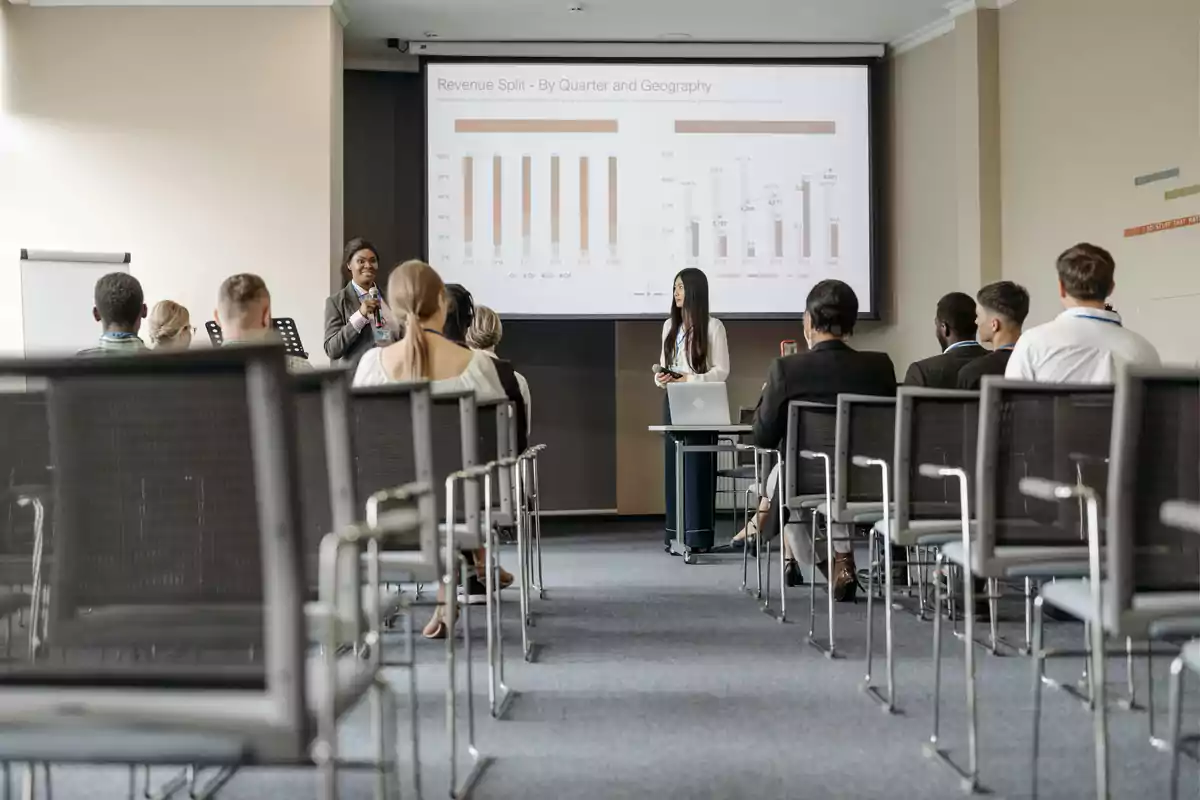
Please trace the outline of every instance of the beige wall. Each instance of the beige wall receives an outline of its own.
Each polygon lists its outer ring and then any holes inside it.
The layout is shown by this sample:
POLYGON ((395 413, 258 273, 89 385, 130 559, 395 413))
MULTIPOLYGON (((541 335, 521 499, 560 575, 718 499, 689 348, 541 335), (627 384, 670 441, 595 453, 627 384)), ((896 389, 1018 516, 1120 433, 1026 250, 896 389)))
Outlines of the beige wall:
POLYGON ((9 88, 0 116, 5 143, 0 155, 0 253, 9 254, 0 264, 0 343, 19 349, 22 335, 16 248, 132 252, 132 273, 142 281, 149 303, 168 297, 188 305, 197 327, 210 318, 219 281, 233 272, 261 273, 272 289, 274 313, 297 319, 306 347, 322 357, 322 307, 329 288, 333 255, 341 241, 341 29, 329 8, 46 8, 7 7, 9 88))
POLYGON ((1058 310, 1053 263, 1057 253, 1077 241, 1089 240, 1113 250, 1118 266, 1115 304, 1129 326, 1149 336, 1166 359, 1193 363, 1200 359, 1200 341, 1186 332, 1200 311, 1199 226, 1127 239, 1121 234, 1126 227, 1200 213, 1200 195, 1168 202, 1162 197, 1165 189, 1200 183, 1200 80, 1198 76, 1200 7, 1196 0, 1021 0, 1002 10, 1000 42, 1003 186, 1004 276, 1027 285, 1034 297, 1031 322, 1045 321, 1058 310), (1177 166, 1183 170, 1182 178, 1135 188, 1133 177, 1177 166))

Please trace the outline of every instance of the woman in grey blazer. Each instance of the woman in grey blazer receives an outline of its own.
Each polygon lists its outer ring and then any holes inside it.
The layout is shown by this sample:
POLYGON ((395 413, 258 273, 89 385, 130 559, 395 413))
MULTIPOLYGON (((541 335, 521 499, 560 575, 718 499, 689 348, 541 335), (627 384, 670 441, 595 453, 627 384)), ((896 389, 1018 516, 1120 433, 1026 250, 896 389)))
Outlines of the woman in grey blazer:
POLYGON ((325 305, 325 328, 324 347, 326 354, 335 364, 355 365, 363 354, 379 344, 386 345, 396 340, 396 333, 393 318, 380 292, 372 293, 378 272, 378 256, 376 248, 363 238, 353 238, 345 247, 342 264, 343 275, 348 275, 349 281, 343 288, 328 298, 325 305))

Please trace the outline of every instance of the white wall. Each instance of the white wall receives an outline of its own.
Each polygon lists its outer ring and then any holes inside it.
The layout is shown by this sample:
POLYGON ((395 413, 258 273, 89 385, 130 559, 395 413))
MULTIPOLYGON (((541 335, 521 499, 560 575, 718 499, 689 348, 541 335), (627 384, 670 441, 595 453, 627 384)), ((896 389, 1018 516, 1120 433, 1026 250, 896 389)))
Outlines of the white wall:
POLYGON ((149 304, 168 297, 187 305, 198 328, 211 317, 217 286, 229 274, 246 271, 262 274, 272 291, 274 314, 295 317, 314 361, 322 361, 322 311, 341 238, 341 29, 329 8, 9 8, 0 0, 8 30, 7 83, 0 119, 0 349, 21 348, 21 324, 17 248, 132 252, 132 273, 142 281, 149 304))
POLYGON ((1200 313, 1200 271, 1196 270, 1200 225, 1126 239, 1124 228, 1200 213, 1200 194, 1167 202, 1163 191, 1200 183, 1200 82, 1198 75, 1200 5, 1194 0, 1024 0, 1000 10, 1001 119, 1004 277, 1026 284, 1034 298, 1029 322, 1041 323, 1059 311, 1054 260, 1062 250, 1084 239, 1111 249, 1117 262, 1115 304, 1129 326, 1149 337, 1165 360, 1190 364, 1200 362, 1200 345, 1190 324, 1200 313), (1135 187, 1133 177, 1173 167, 1182 169, 1181 178, 1135 187))

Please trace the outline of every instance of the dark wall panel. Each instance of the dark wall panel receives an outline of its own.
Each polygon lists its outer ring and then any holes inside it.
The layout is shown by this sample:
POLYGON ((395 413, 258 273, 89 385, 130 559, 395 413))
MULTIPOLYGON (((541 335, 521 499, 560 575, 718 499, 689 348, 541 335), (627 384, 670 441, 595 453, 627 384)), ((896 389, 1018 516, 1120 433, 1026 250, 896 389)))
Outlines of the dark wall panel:
POLYGON ((505 324, 499 355, 512 361, 529 383, 533 407, 533 419, 530 442, 548 444, 539 468, 544 510, 613 509, 617 508, 616 461, 615 323, 611 321, 513 321, 505 324))
POLYGON ((394 265, 404 260, 422 257, 424 193, 424 114, 421 75, 407 73, 348 71, 344 73, 344 228, 347 238, 362 236, 371 240, 381 251, 381 272, 384 279, 394 265))
MULTIPOLYGON (((539 469, 544 510, 616 509, 616 463, 615 330, 613 321, 513 321, 506 323, 501 355, 510 359, 529 382, 533 406, 531 441, 548 444, 539 469)), ((380 247, 383 277, 398 261, 423 256, 424 200, 424 104, 420 74, 347 71, 344 78, 345 175, 344 228, 347 237, 364 236, 380 247)), ((476 303, 488 304, 488 297, 476 296, 476 303)))

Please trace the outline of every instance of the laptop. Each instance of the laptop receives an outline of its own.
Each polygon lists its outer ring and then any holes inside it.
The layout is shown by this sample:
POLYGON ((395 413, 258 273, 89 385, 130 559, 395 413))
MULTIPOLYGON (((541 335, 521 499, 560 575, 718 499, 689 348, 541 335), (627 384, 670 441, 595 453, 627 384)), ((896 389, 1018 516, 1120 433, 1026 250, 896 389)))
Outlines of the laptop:
POLYGON ((672 425, 692 425, 699 426, 730 425, 730 415, 726 383, 690 382, 680 382, 667 385, 669 405, 672 425))

